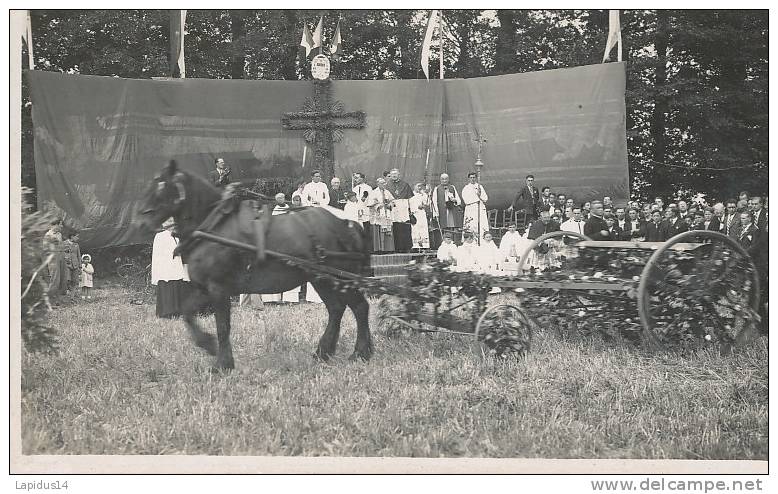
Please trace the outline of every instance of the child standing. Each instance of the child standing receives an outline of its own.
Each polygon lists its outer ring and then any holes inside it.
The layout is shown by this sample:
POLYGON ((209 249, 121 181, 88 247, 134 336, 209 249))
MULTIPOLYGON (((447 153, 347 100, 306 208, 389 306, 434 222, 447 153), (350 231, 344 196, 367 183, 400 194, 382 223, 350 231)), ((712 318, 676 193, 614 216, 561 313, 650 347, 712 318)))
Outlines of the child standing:
POLYGON ((88 254, 84 254, 81 258, 81 288, 82 292, 81 299, 92 299, 91 291, 93 287, 93 279, 94 269, 91 263, 91 256, 88 254))

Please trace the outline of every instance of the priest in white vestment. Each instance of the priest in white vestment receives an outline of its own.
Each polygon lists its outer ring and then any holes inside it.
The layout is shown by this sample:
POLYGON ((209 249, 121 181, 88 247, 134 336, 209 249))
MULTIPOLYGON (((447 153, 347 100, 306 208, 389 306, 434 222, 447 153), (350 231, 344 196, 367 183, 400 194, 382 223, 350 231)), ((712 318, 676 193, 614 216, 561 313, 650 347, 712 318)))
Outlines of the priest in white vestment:
POLYGON ((314 170, 311 175, 312 181, 306 184, 300 194, 303 206, 321 206, 328 205, 330 199, 329 190, 326 184, 321 181, 321 174, 318 170, 314 170))
POLYGON ((469 183, 463 187, 461 196, 465 206, 463 228, 472 232, 480 238, 483 238, 483 234, 490 230, 486 207, 488 196, 485 190, 481 184, 477 183, 477 176, 475 172, 470 172, 468 175, 469 183))

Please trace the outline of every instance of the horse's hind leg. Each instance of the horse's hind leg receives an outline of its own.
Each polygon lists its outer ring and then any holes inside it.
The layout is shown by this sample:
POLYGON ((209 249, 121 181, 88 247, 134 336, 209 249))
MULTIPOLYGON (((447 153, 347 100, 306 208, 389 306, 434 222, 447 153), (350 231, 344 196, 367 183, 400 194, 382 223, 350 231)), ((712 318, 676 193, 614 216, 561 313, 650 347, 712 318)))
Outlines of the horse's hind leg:
POLYGON ((362 293, 356 290, 351 290, 346 292, 348 305, 354 314, 357 326, 357 337, 354 351, 350 358, 352 360, 361 359, 366 361, 370 359, 373 353, 373 346, 369 326, 369 304, 362 293))
POLYGON ((201 348, 211 355, 217 355, 217 350, 216 340, 213 335, 203 332, 196 320, 197 313, 204 307, 208 299, 207 295, 200 289, 194 289, 186 301, 182 311, 184 321, 188 330, 189 334, 196 346, 201 348))
POLYGON ((217 329, 218 347, 217 359, 215 366, 215 370, 229 370, 234 368, 234 363, 230 339, 230 335, 231 329, 230 325, 231 321, 231 305, 229 296, 222 295, 211 299, 212 304, 215 311, 215 317, 217 329))
POLYGON ((328 311, 328 323, 325 331, 319 341, 315 356, 326 361, 335 353, 340 331, 341 321, 346 305, 342 294, 328 284, 323 284, 315 282, 313 284, 326 307, 328 311))

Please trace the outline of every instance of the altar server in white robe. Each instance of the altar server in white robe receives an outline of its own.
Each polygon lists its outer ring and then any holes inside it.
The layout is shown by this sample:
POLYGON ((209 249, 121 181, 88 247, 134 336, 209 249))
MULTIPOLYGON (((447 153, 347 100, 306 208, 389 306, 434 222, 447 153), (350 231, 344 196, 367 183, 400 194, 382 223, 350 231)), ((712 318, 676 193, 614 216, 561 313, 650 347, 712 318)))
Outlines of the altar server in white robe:
POLYGON ((518 232, 514 223, 508 225, 508 230, 504 233, 500 241, 499 248, 501 257, 505 260, 522 256, 521 255, 520 248, 524 240, 518 232))
POLYGON ((476 246, 475 249, 479 271, 485 274, 491 274, 495 275, 499 274, 500 265, 502 264, 502 256, 500 250, 494 242, 490 232, 486 232, 482 240, 481 245, 476 246))
POLYGON ((415 222, 412 221, 412 232, 413 248, 418 249, 427 249, 430 247, 429 236, 429 231, 426 211, 429 206, 429 196, 424 190, 424 184, 418 182, 414 188, 414 196, 409 200, 409 204, 411 213, 415 219, 415 222))
MULTIPOLYGON (((502 257, 499 249, 493 241, 493 238, 490 232, 486 232, 483 237, 481 244, 475 247, 478 268, 478 272, 489 275, 498 276, 502 274, 500 270, 502 262, 502 257)), ((500 293, 501 289, 498 287, 492 287, 490 293, 500 293)))
MULTIPOLYGON (((279 302, 298 303, 299 299, 300 287, 298 286, 286 292, 275 294, 263 294, 261 297, 263 302, 279 302)), ((276 202, 272 211, 272 216, 275 216, 287 213, 290 205, 286 204, 285 195, 282 193, 277 193, 275 197, 276 202)))
POLYGON ((321 181, 321 172, 315 169, 311 174, 311 181, 305 185, 300 195, 301 197, 303 206, 324 206, 329 204, 330 197, 327 185, 321 181))
POLYGON ((457 248, 456 259, 457 262, 456 267, 456 271, 476 271, 478 268, 477 250, 476 252, 477 245, 471 233, 467 232, 463 236, 463 244, 457 248))
POLYGON ((483 238, 483 234, 490 230, 486 207, 488 196, 485 190, 481 184, 477 183, 477 176, 475 172, 469 172, 468 177, 469 183, 463 187, 461 195, 465 206, 463 228, 472 232, 480 238, 483 238))
POLYGON ((351 191, 347 191, 345 194, 347 202, 344 206, 343 212, 348 219, 357 222, 361 224, 364 218, 367 220, 366 208, 362 202, 357 199, 357 194, 351 191))
POLYGON ((451 232, 445 232, 443 235, 443 241, 437 251, 437 260, 444 261, 455 264, 458 256, 457 252, 458 248, 453 241, 453 236, 451 232))

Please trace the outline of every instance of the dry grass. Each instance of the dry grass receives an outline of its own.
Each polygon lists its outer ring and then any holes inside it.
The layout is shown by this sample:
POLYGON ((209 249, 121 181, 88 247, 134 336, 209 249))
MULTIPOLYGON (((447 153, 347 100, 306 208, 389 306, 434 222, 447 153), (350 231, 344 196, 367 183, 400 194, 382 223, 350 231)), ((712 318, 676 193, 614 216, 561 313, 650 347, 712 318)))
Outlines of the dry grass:
POLYGON ((705 351, 687 358, 676 355, 649 355, 623 345, 560 337, 550 330, 535 335, 533 351, 525 359, 509 361, 484 360, 468 338, 442 335, 413 335, 390 340, 373 331, 377 353, 369 364, 347 362, 356 335, 352 314, 345 316, 338 357, 330 364, 316 363, 311 355, 326 322, 323 305, 269 306, 263 312, 237 307, 233 313, 233 341, 237 370, 227 376, 210 375, 211 359, 188 342, 182 322, 155 319, 153 306, 128 305, 129 295, 119 288, 97 289, 95 301, 57 310, 50 321, 61 333, 62 349, 58 356, 22 355, 22 433, 24 454, 162 454, 463 457, 768 459, 767 339, 763 338, 729 358, 705 351))

